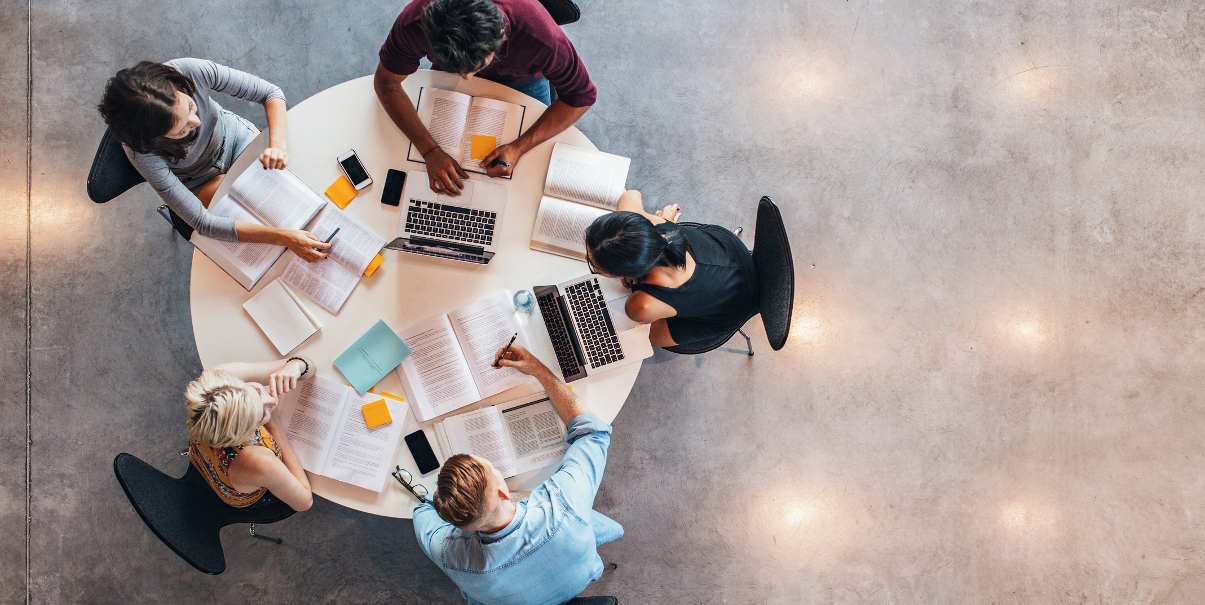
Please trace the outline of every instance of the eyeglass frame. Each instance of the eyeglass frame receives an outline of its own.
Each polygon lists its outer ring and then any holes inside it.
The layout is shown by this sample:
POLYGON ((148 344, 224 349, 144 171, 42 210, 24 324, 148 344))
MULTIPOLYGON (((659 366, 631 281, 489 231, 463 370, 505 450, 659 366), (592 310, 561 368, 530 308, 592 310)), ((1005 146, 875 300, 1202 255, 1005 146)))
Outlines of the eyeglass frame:
POLYGON ((400 465, 395 465, 395 470, 390 473, 393 478, 405 489, 413 495, 417 499, 421 501, 429 500, 430 496, 430 490, 424 485, 415 481, 413 475, 407 470, 400 467, 400 465), (416 488, 421 488, 424 493, 420 495, 416 488), (409 479, 403 478, 403 474, 409 477, 409 479))

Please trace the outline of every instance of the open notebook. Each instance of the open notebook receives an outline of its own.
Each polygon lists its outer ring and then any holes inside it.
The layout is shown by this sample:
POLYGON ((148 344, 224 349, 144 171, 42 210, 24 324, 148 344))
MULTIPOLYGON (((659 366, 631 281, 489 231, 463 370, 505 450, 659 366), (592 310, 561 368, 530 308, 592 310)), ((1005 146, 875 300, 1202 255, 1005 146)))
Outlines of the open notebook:
MULTIPOLYGON (((232 183, 229 192, 210 206, 208 212, 248 223, 295 229, 303 228, 322 208, 327 201, 315 193, 290 170, 265 170, 260 162, 255 161, 232 183)), ((190 241, 247 290, 251 290, 287 248, 279 245, 216 240, 194 233, 190 241)))
MULTIPOLYGON (((458 161, 465 170, 485 174, 479 163, 495 148, 514 141, 521 132, 526 110, 525 106, 485 97, 473 97, 463 93, 420 86, 417 104, 417 110, 419 117, 439 146, 458 161)), ((406 158, 411 161, 425 163, 420 151, 411 143, 406 158)))
POLYGON ((445 458, 458 453, 467 453, 487 459, 507 478, 559 462, 567 449, 566 428, 546 395, 541 393, 519 404, 503 409, 507 404, 494 405, 449 417, 433 426, 437 443, 445 458))
POLYGON ((534 380, 511 368, 493 368, 496 351, 505 345, 515 333, 519 334, 515 344, 526 347, 527 343, 517 321, 510 294, 503 291, 443 314, 418 322, 401 331, 400 336, 411 349, 411 354, 397 369, 417 419, 422 422, 534 380))
POLYGON ((294 256, 280 279, 295 290, 305 294, 330 313, 337 314, 358 283, 365 269, 385 244, 386 240, 366 225, 332 205, 324 212, 310 229, 312 234, 322 240, 326 240, 336 227, 340 229, 331 242, 327 258, 314 262, 308 262, 294 256))
POLYGON ((273 416, 278 420, 304 468, 308 471, 377 492, 382 490, 389 475, 390 465, 403 428, 403 420, 406 416, 405 403, 388 397, 371 393, 361 397, 351 388, 333 380, 316 376, 311 379, 299 381, 297 387, 280 398, 278 407, 273 416), (383 399, 387 402, 393 422, 371 429, 367 428, 360 406, 383 399))
POLYGON ((615 210, 619 198, 625 190, 630 158, 582 148, 558 142, 554 144, 545 181, 544 191, 534 224, 530 248, 578 259, 585 259, 586 253, 584 238, 585 231, 597 217, 615 210))
POLYGON ((282 283, 279 278, 269 283, 242 305, 245 310, 281 355, 287 355, 321 329, 322 325, 308 310, 298 296, 282 283))

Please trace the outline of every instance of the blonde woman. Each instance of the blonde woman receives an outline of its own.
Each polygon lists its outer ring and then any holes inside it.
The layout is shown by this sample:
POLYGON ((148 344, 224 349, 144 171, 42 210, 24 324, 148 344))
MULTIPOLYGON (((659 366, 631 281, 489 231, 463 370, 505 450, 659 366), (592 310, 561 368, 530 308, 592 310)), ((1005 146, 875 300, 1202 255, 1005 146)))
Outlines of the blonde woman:
POLYGON ((283 502, 296 511, 308 510, 312 504, 312 492, 307 476, 283 432, 279 430, 272 417, 279 396, 294 388, 299 380, 311 378, 315 372, 314 364, 301 356, 286 359, 255 363, 227 363, 206 370, 186 388, 187 424, 190 435, 189 457, 191 462, 210 485, 221 500, 232 507, 243 508, 275 499, 283 502))

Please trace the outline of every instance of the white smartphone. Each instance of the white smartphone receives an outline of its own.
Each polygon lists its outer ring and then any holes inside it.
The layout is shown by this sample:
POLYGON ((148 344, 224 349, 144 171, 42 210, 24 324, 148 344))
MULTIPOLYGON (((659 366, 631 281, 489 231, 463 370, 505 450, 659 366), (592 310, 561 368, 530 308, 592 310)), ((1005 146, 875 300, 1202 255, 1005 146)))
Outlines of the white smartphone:
POLYGON ((369 175, 359 159, 354 149, 350 149, 338 157, 338 162, 343 173, 353 185, 356 190, 361 190, 373 183, 373 179, 369 175))

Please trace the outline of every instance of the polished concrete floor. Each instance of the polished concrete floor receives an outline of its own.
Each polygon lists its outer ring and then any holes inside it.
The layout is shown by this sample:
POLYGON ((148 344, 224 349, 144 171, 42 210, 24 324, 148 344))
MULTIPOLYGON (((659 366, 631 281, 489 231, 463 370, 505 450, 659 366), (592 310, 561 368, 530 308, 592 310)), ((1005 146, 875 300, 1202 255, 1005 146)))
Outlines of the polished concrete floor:
MULTIPOLYGON (((1205 596, 1205 243, 1201 191, 1205 186, 1205 13, 1195 2, 965 2, 582 0, 584 19, 566 28, 600 88, 599 101, 579 125, 601 148, 634 158, 628 182, 653 203, 681 202, 688 220, 751 225, 757 197, 770 193, 783 208, 795 252, 797 303, 792 339, 774 354, 754 321, 754 359, 720 350, 694 358, 661 354, 648 362, 616 423, 610 461, 596 507, 625 524, 627 535, 601 552, 620 566, 588 589, 634 603, 1193 603, 1205 596)), ((216 578, 191 571, 147 531, 126 503, 109 467, 114 454, 126 450, 174 473, 185 466, 174 452, 186 442, 178 393, 200 369, 188 313, 189 248, 153 213, 155 194, 143 185, 102 208, 87 201, 83 182, 103 124, 94 109, 104 81, 117 69, 144 58, 210 57, 281 83, 292 102, 375 68, 375 50, 403 2, 206 1, 186 2, 0 0, 0 326, 0 534, 0 602, 457 602, 457 592, 417 550, 409 522, 367 516, 326 502, 273 528, 286 545, 261 544, 232 527, 224 535, 230 570, 216 578)), ((262 110, 227 103, 262 125, 262 110)))

